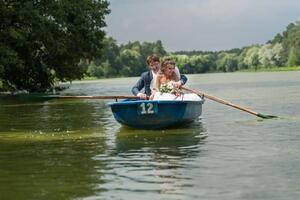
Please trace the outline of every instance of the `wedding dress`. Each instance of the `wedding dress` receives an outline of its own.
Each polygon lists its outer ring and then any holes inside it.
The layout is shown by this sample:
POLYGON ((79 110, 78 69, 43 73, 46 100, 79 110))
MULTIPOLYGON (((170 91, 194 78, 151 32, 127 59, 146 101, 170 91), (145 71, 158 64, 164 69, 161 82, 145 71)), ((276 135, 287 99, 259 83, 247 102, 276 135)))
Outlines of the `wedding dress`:
POLYGON ((185 101, 200 101, 203 99, 197 95, 198 94, 190 93, 184 94, 182 93, 178 96, 174 95, 176 94, 176 87, 175 89, 172 83, 174 81, 171 81, 165 84, 161 84, 159 91, 155 93, 153 100, 168 100, 185 101))

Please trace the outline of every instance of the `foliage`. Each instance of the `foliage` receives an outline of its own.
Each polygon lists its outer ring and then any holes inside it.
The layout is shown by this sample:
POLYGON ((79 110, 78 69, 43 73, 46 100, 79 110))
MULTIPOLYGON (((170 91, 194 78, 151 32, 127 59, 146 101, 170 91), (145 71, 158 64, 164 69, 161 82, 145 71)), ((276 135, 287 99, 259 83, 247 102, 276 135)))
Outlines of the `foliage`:
POLYGON ((281 67, 280 70, 291 69, 287 66, 300 66, 300 22, 290 23, 282 34, 278 33, 274 38, 265 44, 248 46, 224 51, 183 51, 168 53, 160 40, 153 42, 142 42, 136 41, 118 45, 116 40, 110 37, 106 37, 102 29, 105 25, 104 16, 109 13, 107 0, 101 0, 97 1, 91 0, 73 1, 69 0, 45 1, 31 1, 27 0, 15 1, 6 1, 0 1, 0 17, 1 21, 0 32, 0 90, 26 90, 30 92, 44 91, 52 87, 56 81, 70 81, 87 76, 101 78, 127 76, 139 76, 142 72, 147 70, 146 58, 151 54, 156 54, 162 58, 169 57, 174 59, 181 73, 187 74, 191 73, 222 72, 232 72, 238 70, 261 70, 281 67))
POLYGON ((274 45, 270 44, 266 44, 260 47, 259 52, 258 51, 259 62, 261 66, 266 67, 281 66, 283 61, 282 62, 282 58, 283 48, 281 43, 275 43, 274 45))
POLYGON ((69 81, 82 78, 86 70, 85 65, 79 64, 81 60, 91 59, 101 56, 102 40, 105 34, 102 29, 105 25, 104 16, 109 13, 108 6, 108 2, 103 0, 98 1, 90 0, 74 1, 68 0, 46 1, 31 1, 27 0, 15 1, 5 1, 0 1, 0 16, 1 20, 0 37, 0 79, 5 87, 12 90, 43 91, 53 86, 56 80, 63 81, 69 81))
POLYGON ((99 78, 106 77, 129 76, 139 76, 142 72, 147 70, 146 59, 150 54, 156 54, 161 57, 167 54, 162 45, 162 42, 158 40, 158 41, 151 43, 147 42, 141 43, 137 41, 135 42, 130 42, 124 45, 117 45, 116 41, 113 38, 109 37, 104 39, 104 45, 103 52, 101 57, 95 59, 89 66, 87 71, 90 76, 94 76, 99 78))
POLYGON ((226 72, 230 72, 235 71, 237 70, 238 62, 238 58, 236 54, 232 53, 227 53, 223 52, 218 55, 218 60, 216 62, 216 66, 218 71, 226 72))
POLYGON ((88 73, 92 76, 101 77, 124 76, 137 76, 147 70, 146 63, 147 56, 154 53, 158 55, 163 59, 167 57, 174 59, 181 73, 187 74, 213 72, 217 71, 222 72, 232 72, 238 70, 262 70, 267 68, 295 66, 300 64, 300 26, 298 22, 289 25, 283 33, 283 34, 278 33, 273 40, 268 41, 266 44, 258 45, 256 44, 239 49, 237 48, 225 51, 219 51, 215 52, 209 51, 183 51, 168 53, 164 50, 162 43, 159 41, 152 43, 141 43, 137 41, 118 46, 113 38, 106 38, 104 41, 105 46, 103 50, 104 52, 101 58, 94 61, 96 65, 92 64, 89 67, 88 73))
POLYGON ((288 57, 287 63, 287 67, 288 66, 292 67, 297 66, 298 61, 299 57, 298 59, 295 47, 292 47, 290 50, 288 57))
MULTIPOLYGON (((295 65, 299 65, 300 63, 300 22, 296 22, 288 25, 286 29, 283 33, 281 37, 282 37, 282 41, 281 43, 283 46, 283 62, 288 66, 293 63, 289 62, 288 63, 288 59, 294 57, 293 59, 295 63, 292 64, 295 65)), ((274 40, 276 39, 275 37, 274 40)))

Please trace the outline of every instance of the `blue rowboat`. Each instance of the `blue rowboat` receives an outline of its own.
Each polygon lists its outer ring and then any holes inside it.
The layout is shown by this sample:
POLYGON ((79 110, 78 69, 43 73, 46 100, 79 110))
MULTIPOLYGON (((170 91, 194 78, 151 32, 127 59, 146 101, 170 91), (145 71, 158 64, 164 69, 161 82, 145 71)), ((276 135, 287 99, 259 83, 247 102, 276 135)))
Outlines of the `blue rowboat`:
POLYGON ((193 121, 200 116, 202 112, 202 108, 203 100, 199 101, 159 101, 155 100, 151 101, 147 100, 123 100, 125 101, 111 103, 107 104, 110 106, 115 119, 120 123, 124 125, 132 128, 147 129, 159 129, 176 125, 183 123, 188 123, 193 121))

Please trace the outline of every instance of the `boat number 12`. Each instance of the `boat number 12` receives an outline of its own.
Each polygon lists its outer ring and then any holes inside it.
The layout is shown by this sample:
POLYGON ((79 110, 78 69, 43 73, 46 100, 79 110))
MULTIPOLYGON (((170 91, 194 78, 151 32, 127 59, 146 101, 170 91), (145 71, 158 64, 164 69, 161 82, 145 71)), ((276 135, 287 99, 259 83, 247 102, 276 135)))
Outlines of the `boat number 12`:
POLYGON ((140 105, 141 111, 140 109, 140 114, 154 114, 156 110, 155 107, 156 103, 155 105, 152 103, 141 103, 140 105))

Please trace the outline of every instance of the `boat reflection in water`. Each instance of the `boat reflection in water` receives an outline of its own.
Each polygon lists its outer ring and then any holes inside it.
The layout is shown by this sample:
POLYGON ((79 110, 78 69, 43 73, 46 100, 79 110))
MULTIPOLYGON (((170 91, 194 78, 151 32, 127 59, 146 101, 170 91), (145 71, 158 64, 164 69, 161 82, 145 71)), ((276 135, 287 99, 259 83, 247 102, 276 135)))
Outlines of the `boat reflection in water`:
POLYGON ((159 195, 159 198, 172 194, 179 198, 184 194, 186 189, 191 188, 191 181, 193 178, 189 173, 190 169, 199 167, 192 164, 204 151, 207 136, 206 131, 201 122, 197 121, 187 126, 179 128, 174 128, 163 130, 144 130, 132 129, 122 126, 114 133, 115 137, 115 141, 110 143, 115 145, 111 150, 111 159, 107 168, 112 169, 109 176, 110 182, 101 185, 102 193, 103 197, 109 197, 130 196, 134 198, 144 194, 150 195, 159 195))

